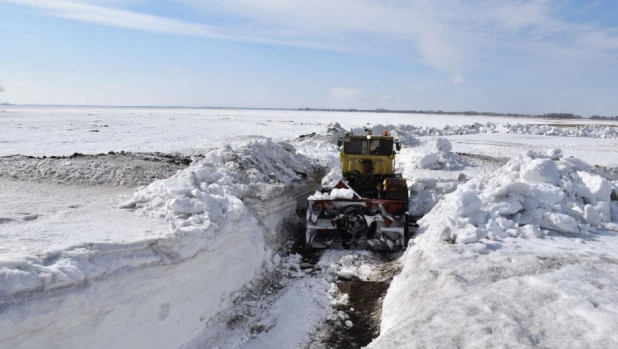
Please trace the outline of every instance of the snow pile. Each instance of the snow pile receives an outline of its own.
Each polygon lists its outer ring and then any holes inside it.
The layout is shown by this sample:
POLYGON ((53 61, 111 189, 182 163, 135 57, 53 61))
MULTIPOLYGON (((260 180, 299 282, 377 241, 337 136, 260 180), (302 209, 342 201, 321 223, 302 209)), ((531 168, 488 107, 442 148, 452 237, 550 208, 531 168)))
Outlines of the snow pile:
POLYGON ((616 230, 618 226, 611 221, 618 219, 618 202, 611 200, 615 195, 615 184, 591 172, 591 167, 580 160, 573 158, 551 160, 559 157, 560 150, 552 150, 547 154, 537 154, 531 153, 512 160, 495 172, 485 173, 462 185, 454 193, 450 194, 419 222, 429 236, 459 243, 473 243, 485 238, 494 240, 509 237, 521 237, 530 238, 546 236, 550 231, 571 234, 583 234, 596 233, 598 229, 616 230))
POLYGON ((425 154, 416 159, 416 167, 421 169, 440 170, 462 170, 466 165, 466 161, 457 154, 451 152, 452 148, 452 144, 446 139, 442 138, 437 138, 435 146, 435 150, 433 153, 425 154))
POLYGON ((381 134, 386 129, 390 134, 399 139, 405 144, 413 146, 420 143, 416 137, 431 136, 437 137, 455 135, 464 135, 486 133, 500 133, 525 134, 566 137, 607 138, 618 138, 618 128, 604 125, 591 125, 563 126, 528 124, 515 123, 517 124, 488 122, 483 124, 479 123, 464 125, 447 125, 441 128, 426 126, 402 125, 367 125, 363 127, 357 127, 352 129, 353 134, 364 134, 366 128, 370 129, 376 134, 381 134))
MULTIPOLYGON (((245 206, 242 201, 243 197, 265 183, 288 185, 295 181, 299 181, 313 171, 310 161, 303 156, 295 153, 294 149, 287 145, 288 150, 270 140, 252 141, 240 148, 234 149, 229 145, 207 153, 202 160, 192 163, 188 168, 165 180, 156 181, 148 186, 138 188, 132 198, 119 207, 124 208, 136 208, 139 213, 168 220, 174 233, 193 236, 202 241, 203 237, 214 235, 221 225, 244 215, 245 206)), ((192 249, 204 247, 192 244, 192 249)))
POLYGON ((421 347, 440 348, 444 347, 593 348, 618 347, 618 336, 615 331, 618 321, 618 236, 616 232, 618 217, 615 183, 594 173, 590 166, 576 158, 562 158, 559 149, 544 154, 533 152, 510 161, 498 170, 479 175, 448 195, 419 222, 419 234, 405 253, 403 270, 392 282, 383 303, 381 334, 368 347, 374 349, 421 347))

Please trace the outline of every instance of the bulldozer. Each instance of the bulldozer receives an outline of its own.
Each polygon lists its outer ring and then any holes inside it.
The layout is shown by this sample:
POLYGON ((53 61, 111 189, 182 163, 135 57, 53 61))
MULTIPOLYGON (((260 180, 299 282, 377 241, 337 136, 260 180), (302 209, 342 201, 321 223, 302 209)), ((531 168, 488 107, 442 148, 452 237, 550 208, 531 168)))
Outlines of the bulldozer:
POLYGON ((371 130, 367 130, 361 135, 347 133, 337 141, 340 152, 341 179, 334 186, 324 187, 308 198, 307 221, 305 242, 308 248, 319 249, 334 248, 380 250, 392 251, 406 248, 409 239, 408 190, 406 180, 399 174, 394 172, 396 152, 401 150, 401 143, 386 132, 381 135, 373 135, 371 130))

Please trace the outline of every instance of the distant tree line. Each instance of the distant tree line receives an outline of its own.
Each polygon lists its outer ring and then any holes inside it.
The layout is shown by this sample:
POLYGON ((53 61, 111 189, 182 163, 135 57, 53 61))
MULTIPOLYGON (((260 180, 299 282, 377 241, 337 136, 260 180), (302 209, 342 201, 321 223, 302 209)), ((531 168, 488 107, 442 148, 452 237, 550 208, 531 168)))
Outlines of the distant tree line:
MULTIPOLYGON (((562 119, 583 119, 583 116, 571 113, 556 113, 534 114, 508 113, 487 112, 467 111, 454 111, 432 110, 390 110, 381 108, 365 110, 353 109, 355 108, 345 109, 317 108, 301 108, 297 110, 312 111, 326 111, 349 112, 365 112, 388 113, 421 114, 444 115, 490 116, 503 116, 510 117, 533 118, 562 119)), ((594 115, 590 117, 590 119, 603 120, 618 120, 618 116, 611 117, 611 116, 606 117, 604 116, 594 115)))

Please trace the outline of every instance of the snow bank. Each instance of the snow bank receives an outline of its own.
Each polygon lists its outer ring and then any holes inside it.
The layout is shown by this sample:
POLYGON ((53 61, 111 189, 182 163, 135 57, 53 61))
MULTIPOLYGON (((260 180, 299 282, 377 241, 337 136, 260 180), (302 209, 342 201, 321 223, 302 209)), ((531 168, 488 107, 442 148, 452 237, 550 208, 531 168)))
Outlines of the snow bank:
POLYGON ((250 142, 239 148, 226 147, 207 153, 204 159, 193 163, 170 178, 137 189, 134 195, 122 204, 122 208, 135 210, 139 214, 169 221, 169 233, 163 237, 149 238, 130 243, 117 242, 85 244, 35 257, 28 257, 18 260, 0 260, 0 329, 0 347, 38 348, 44 343, 48 348, 81 347, 177 347, 207 320, 231 301, 231 293, 253 278, 265 262, 269 261, 272 247, 276 247, 282 224, 296 215, 297 205, 315 185, 303 179, 312 176, 315 169, 308 158, 269 140, 250 142))
POLYGON ((614 183, 598 175, 583 161, 573 158, 561 158, 558 149, 545 153, 530 153, 512 160, 496 171, 484 173, 464 184, 437 204, 432 211, 419 221, 419 234, 404 255, 404 269, 391 283, 383 304, 381 334, 367 347, 375 349, 420 347, 435 348, 451 347, 586 348, 606 348, 618 346, 618 335, 614 332, 618 322, 618 236, 616 232, 617 209, 614 183))
POLYGON ((373 125, 369 124, 363 127, 356 127, 351 130, 356 134, 363 134, 365 129, 369 128, 375 133, 381 133, 386 129, 395 137, 400 139, 405 144, 413 146, 420 143, 416 137, 429 136, 437 137, 455 135, 464 135, 486 133, 499 133, 526 134, 565 137, 609 138, 618 138, 618 128, 604 125, 584 125, 571 127, 567 126, 562 127, 553 125, 497 123, 488 122, 484 124, 478 123, 463 125, 447 125, 441 128, 426 126, 402 125, 373 125))
POLYGON ((614 183, 592 172, 590 166, 580 160, 573 158, 553 160, 560 151, 553 150, 546 154, 538 154, 530 153, 512 160, 496 171, 482 174, 467 183, 460 185, 456 192, 450 194, 420 221, 421 226, 426 228, 426 235, 420 239, 434 238, 461 243, 474 243, 486 237, 493 240, 509 237, 521 237, 530 238, 543 236, 551 232, 571 234, 586 234, 595 233, 600 229, 615 230, 618 226, 611 222, 612 214, 618 212, 618 202, 609 199, 616 187, 614 183))

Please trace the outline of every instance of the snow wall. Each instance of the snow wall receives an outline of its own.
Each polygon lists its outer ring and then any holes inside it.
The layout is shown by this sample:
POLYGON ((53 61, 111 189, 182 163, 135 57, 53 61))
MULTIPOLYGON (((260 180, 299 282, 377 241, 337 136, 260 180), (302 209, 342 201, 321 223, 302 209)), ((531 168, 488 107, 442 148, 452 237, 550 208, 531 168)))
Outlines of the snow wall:
POLYGON ((210 152, 170 178, 140 188, 118 209, 130 209, 139 214, 169 221, 169 235, 131 243, 106 243, 88 244, 16 261, 0 260, 0 348, 178 348, 206 325, 206 321, 231 304, 237 291, 270 263, 272 251, 290 238, 295 228, 303 226, 303 204, 319 183, 315 178, 321 178, 321 169, 312 165, 310 159, 297 153, 292 146, 262 139, 238 148, 226 147, 210 152))

